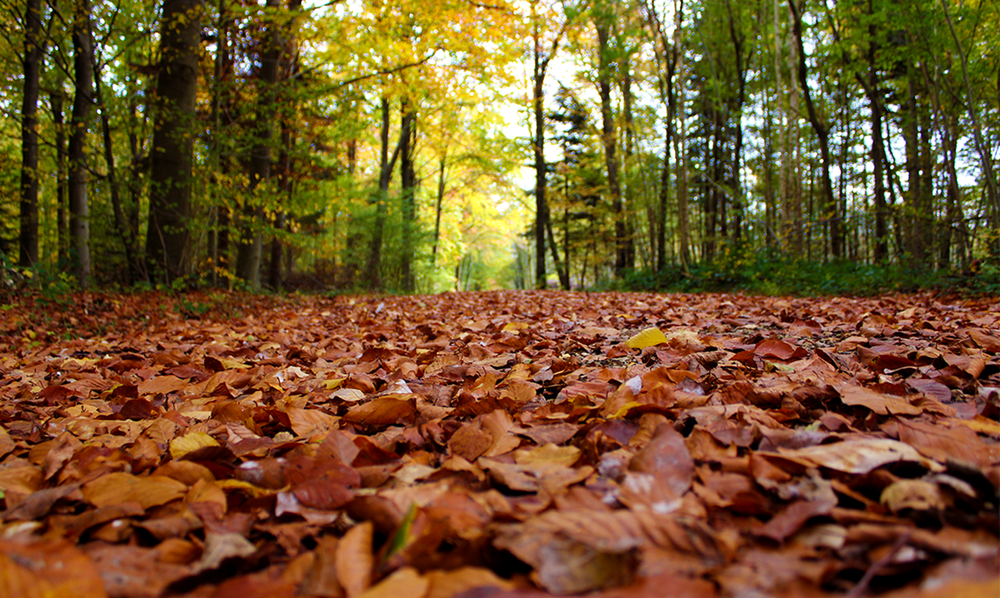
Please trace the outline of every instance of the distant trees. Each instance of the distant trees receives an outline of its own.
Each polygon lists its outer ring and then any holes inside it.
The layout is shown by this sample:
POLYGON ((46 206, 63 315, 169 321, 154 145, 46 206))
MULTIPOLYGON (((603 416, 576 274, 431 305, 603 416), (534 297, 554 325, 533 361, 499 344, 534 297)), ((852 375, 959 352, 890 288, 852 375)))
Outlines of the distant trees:
POLYGON ((165 0, 152 12, 148 3, 18 0, 0 7, 13 26, 0 45, 0 63, 22 77, 0 84, 7 111, 0 120, 13 142, 0 145, 5 200, 0 207, 0 249, 22 267, 71 275, 77 284, 323 285, 413 291, 498 285, 510 280, 524 286, 590 286, 640 270, 664 274, 764 251, 808 259, 903 264, 916 269, 962 268, 974 259, 1000 260, 1000 203, 996 167, 1000 119, 993 39, 1000 33, 1000 9, 990 2, 948 0, 833 2, 818 0, 533 0, 525 4, 409 1, 303 6, 300 0, 165 0), (486 35, 469 36, 471 22, 486 35))

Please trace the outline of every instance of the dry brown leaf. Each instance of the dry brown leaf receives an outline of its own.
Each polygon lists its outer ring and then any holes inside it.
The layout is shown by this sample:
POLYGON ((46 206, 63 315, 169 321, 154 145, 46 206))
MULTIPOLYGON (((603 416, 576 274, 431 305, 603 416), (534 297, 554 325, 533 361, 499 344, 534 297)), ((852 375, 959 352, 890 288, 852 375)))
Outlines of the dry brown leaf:
POLYGON ((394 572, 361 594, 361 598, 424 598, 428 593, 430 581, 416 570, 410 567, 404 567, 394 572))
POLYGON ((107 594, 97 569, 91 559, 71 544, 62 540, 42 540, 24 541, 0 539, 0 596, 23 598, 59 598, 72 596, 76 598, 106 598, 107 594))
POLYGON ((363 522, 351 528, 337 544, 335 558, 337 579, 344 590, 347 598, 355 598, 363 594, 371 585, 374 567, 374 560, 372 542, 374 528, 371 522, 363 522))
POLYGON ((877 468, 889 463, 904 461, 919 463, 930 471, 941 471, 945 468, 940 464, 925 458, 909 445, 895 440, 879 438, 862 438, 798 449, 777 449, 780 455, 804 461, 819 466, 847 473, 866 474, 877 468))
POLYGON ((495 588, 503 590, 514 589, 514 584, 510 581, 502 578, 492 571, 481 567, 460 567, 460 568, 447 571, 430 571, 426 575, 430 585, 425 598, 449 598, 477 588, 495 588))
POLYGON ((915 406, 903 398, 889 395, 858 386, 850 385, 842 385, 837 387, 842 402, 847 405, 866 407, 875 413, 882 415, 919 415, 923 410, 919 407, 915 406))
POLYGON ((399 423, 412 422, 416 412, 414 400, 404 400, 388 397, 379 397, 365 403, 358 404, 350 408, 342 418, 346 421, 362 424, 377 426, 386 426, 399 423))
MULTIPOLYGON (((516 291, 397 297, 250 296, 215 292, 190 296, 78 294, 67 308, 54 304, 42 315, 28 297, 0 315, 0 498, 4 542, 39 534, 70 538, 93 561, 109 596, 155 598, 170 593, 208 598, 303 595, 354 598, 364 594, 517 598, 580 590, 599 598, 750 596, 816 598, 853 591, 878 598, 892 586, 917 595, 948 587, 947 598, 997 588, 996 488, 1000 487, 1000 377, 996 301, 925 294, 851 299, 516 291), (190 319, 180 300, 233 307, 190 319), (17 333, 27 321, 37 334, 33 344, 17 333), (644 328, 650 338, 623 339, 644 328)), ((0 551, 0 581, 28 572, 39 589, 50 582, 9 552, 0 551)))
POLYGON ((127 502, 135 502, 141 505, 144 509, 165 504, 173 500, 182 498, 188 490, 185 484, 174 479, 162 476, 135 476, 121 471, 104 475, 84 485, 81 490, 85 499, 96 507, 104 507, 127 502))

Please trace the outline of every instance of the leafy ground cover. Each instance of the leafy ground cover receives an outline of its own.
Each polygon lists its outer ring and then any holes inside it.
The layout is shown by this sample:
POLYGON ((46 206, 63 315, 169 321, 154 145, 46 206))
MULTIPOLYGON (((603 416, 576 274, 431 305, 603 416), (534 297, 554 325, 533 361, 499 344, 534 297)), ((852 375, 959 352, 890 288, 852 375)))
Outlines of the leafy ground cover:
POLYGON ((472 598, 584 594, 611 597, 997 596, 1000 589, 998 494, 1000 487, 1000 312, 994 299, 950 299, 926 294, 859 299, 605 293, 493 292, 414 297, 275 298, 231 295, 79 295, 58 304, 25 297, 4 308, 0 322, 0 596, 41 597, 166 596, 472 598))

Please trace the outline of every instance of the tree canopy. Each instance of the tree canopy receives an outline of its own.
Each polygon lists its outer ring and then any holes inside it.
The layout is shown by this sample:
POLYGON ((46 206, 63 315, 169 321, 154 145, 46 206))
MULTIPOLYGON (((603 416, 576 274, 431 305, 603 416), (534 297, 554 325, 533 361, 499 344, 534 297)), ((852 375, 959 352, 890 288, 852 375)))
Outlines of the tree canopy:
POLYGON ((858 264, 894 264, 925 271, 996 267, 1000 254, 1000 204, 996 166, 1000 128, 999 52, 1000 6, 984 0, 869 0, 851 3, 822 0, 489 0, 306 2, 299 0, 169 0, 163 1, 5 0, 0 62, 10 75, 1 85, 0 252, 5 265, 81 286, 193 284, 421 291, 519 286, 593 287, 643 271, 661 279, 686 274, 697 264, 729 264, 757 255, 858 264))

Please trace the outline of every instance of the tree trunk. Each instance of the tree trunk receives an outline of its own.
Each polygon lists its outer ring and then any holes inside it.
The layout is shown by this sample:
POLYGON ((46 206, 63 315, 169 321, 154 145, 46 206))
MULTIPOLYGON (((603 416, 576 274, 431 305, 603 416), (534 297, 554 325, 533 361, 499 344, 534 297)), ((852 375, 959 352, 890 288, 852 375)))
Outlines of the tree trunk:
POLYGON ((130 284, 137 281, 141 270, 138 264, 137 230, 132 229, 126 217, 122 204, 119 183, 113 149, 113 142, 108 111, 103 99, 101 75, 95 59, 94 70, 94 78, 96 102, 100 110, 101 129, 104 149, 104 155, 107 171, 107 180, 110 193, 116 232, 121 240, 125 254, 127 265, 126 281, 130 284))
POLYGON ((169 283, 188 274, 190 270, 189 231, 191 208, 195 107, 198 78, 198 55, 200 40, 202 0, 164 0, 160 36, 160 68, 157 81, 153 139, 151 153, 150 196, 146 251, 147 257, 157 280, 169 283))
POLYGON ((440 158, 439 165, 437 192, 435 206, 435 221, 432 252, 432 267, 436 267, 438 262, 440 239, 441 220, 446 181, 446 169, 447 149, 445 149, 440 158))
POLYGON ((604 147, 607 182, 614 222, 615 276, 619 278, 623 275, 628 263, 628 247, 627 230, 618 173, 618 165, 616 153, 617 145, 617 135, 611 103, 610 27, 611 15, 600 15, 595 23, 598 37, 599 66, 598 81, 602 120, 602 142, 604 147))
POLYGON ((402 143, 400 151, 400 170, 403 225, 402 232, 402 248, 401 279, 402 287, 405 292, 413 292, 415 288, 415 282, 412 271, 412 263, 415 256, 415 249, 413 245, 413 235, 416 222, 416 212, 415 197, 417 181, 415 168, 416 110, 408 99, 404 99, 401 105, 401 125, 409 128, 401 137, 402 143))
MULTIPOLYGON (((275 111, 278 104, 282 106, 277 119, 280 123, 280 151, 278 161, 278 190, 285 206, 290 206, 293 198, 293 164, 291 152, 295 136, 293 132, 295 108, 295 94, 290 94, 281 101, 277 102, 278 90, 275 89, 275 111)), ((283 233, 288 227, 286 210, 283 206, 278 208, 274 217, 274 225, 275 233, 272 238, 269 264, 268 281, 270 288, 277 290, 281 288, 283 280, 283 270, 286 261, 291 265, 291 253, 286 249, 283 233)), ((293 22, 282 27, 287 31, 283 36, 279 30, 277 43, 279 51, 278 73, 277 78, 284 90, 295 82, 299 71, 297 42, 293 22)), ((301 0, 289 0, 288 7, 289 13, 295 16, 301 8, 301 0)))
POLYGON ((73 30, 75 95, 71 121, 71 132, 68 151, 69 171, 69 211, 70 215, 69 230, 75 264, 74 271, 78 286, 82 289, 89 288, 92 273, 89 239, 88 175, 86 140, 90 109, 93 102, 92 42, 90 22, 90 6, 88 0, 76 0, 73 30))
MULTIPOLYGON (((545 247, 546 239, 545 232, 550 217, 546 200, 546 166, 544 154, 544 80, 547 63, 541 56, 539 25, 537 15, 533 15, 533 89, 532 104, 534 120, 534 139, 535 199, 536 220, 534 229, 535 237, 535 287, 540 289, 546 286, 546 270, 545 247)), ((532 4, 533 12, 536 6, 532 4)))
MULTIPOLYGON (((880 84, 878 72, 877 59, 878 46, 876 36, 876 26, 872 23, 868 28, 868 45, 867 54, 868 77, 865 82, 859 73, 857 79, 861 81, 870 106, 870 115, 872 143, 870 155, 873 165, 875 213, 875 229, 874 260, 878 263, 888 260, 888 236, 885 179, 885 148, 882 132, 883 109, 879 89, 880 84)), ((868 0, 867 9, 870 18, 874 13, 873 0, 868 0)))
POLYGON ((552 254, 553 260, 561 286, 565 290, 570 290, 570 285, 569 272, 568 263, 564 264, 560 257, 557 244, 554 237, 554 233, 550 217, 546 224, 546 233, 549 246, 552 254))
POLYGON ((679 255, 682 271, 687 272, 691 261, 688 186, 686 134, 685 114, 684 61, 682 42, 683 8, 683 0, 675 0, 674 12, 675 16, 673 50, 677 63, 675 74, 681 74, 676 79, 679 83, 679 89, 675 90, 673 85, 668 85, 668 113, 670 103, 674 103, 672 116, 668 121, 669 126, 673 127, 675 122, 679 122, 679 127, 671 132, 674 139, 674 155, 676 159, 676 198, 678 209, 679 231, 678 230, 679 255), (672 99, 676 93, 676 100, 672 99))
POLYGON ((744 64, 750 60, 746 55, 745 36, 735 19, 731 1, 727 0, 726 5, 728 13, 728 25, 731 39, 733 43, 733 50, 737 83, 737 92, 736 103, 730 116, 735 136, 733 151, 731 192, 734 215, 732 238, 737 245, 742 242, 744 210, 744 204, 741 174, 743 143, 742 112, 746 99, 747 72, 749 65, 744 64))
MULTIPOLYGON (((635 204, 634 197, 634 185, 631 179, 632 174, 634 147, 634 128, 632 106, 633 101, 631 85, 632 81, 630 61, 628 55, 621 60, 622 78, 623 114, 625 138, 623 157, 623 175, 625 179, 624 196, 624 210, 627 215, 635 204)), ((635 233, 632 219, 626 216, 625 225, 626 243, 625 249, 626 269, 634 270, 636 253, 635 246, 635 233)))
MULTIPOLYGON (((993 230, 1000 230, 1000 185, 995 174, 993 160, 993 149, 984 137, 977 108, 974 99, 973 87, 969 78, 966 52, 963 48, 956 32, 948 6, 948 0, 940 0, 948 27, 958 52, 963 80, 966 92, 968 113, 972 122, 972 129, 975 148, 980 157, 982 171, 986 192, 988 211, 991 215, 987 222, 993 230)), ((992 240, 989 251, 994 259, 1000 259, 1000 235, 995 235, 992 240)), ((997 77, 1000 79, 1000 70, 997 77)))
MULTIPOLYGON (((212 193, 212 205, 210 209, 208 238, 210 269, 210 279, 212 286, 229 287, 228 269, 230 205, 220 188, 220 182, 229 172, 230 160, 223 156, 222 144, 213 138, 210 147, 210 161, 211 165, 210 178, 212 193)), ((232 95, 229 89, 234 79, 233 67, 230 51, 230 19, 227 7, 228 0, 218 0, 218 21, 216 25, 216 53, 214 61, 211 114, 211 123, 217 132, 232 124, 232 95)))
POLYGON ((255 141, 250 154, 247 191, 242 216, 240 245, 237 254, 236 274, 251 288, 259 288, 263 243, 262 223, 263 209, 261 195, 267 192, 271 177, 272 161, 272 141, 274 137, 274 122, 277 111, 277 96, 279 76, 279 65, 282 46, 280 27, 274 14, 280 7, 280 0, 267 0, 265 9, 266 29, 265 38, 259 59, 260 63, 255 121, 255 141))
POLYGON ((381 259, 383 246, 384 228, 387 209, 388 193, 392 172, 400 154, 404 138, 409 135, 410 127, 409 119, 405 117, 395 149, 390 157, 388 149, 389 143, 390 113, 389 100, 383 96, 381 105, 382 121, 380 136, 381 147, 380 154, 380 170, 378 190, 373 200, 376 208, 375 220, 366 268, 367 283, 369 290, 377 290, 382 288, 383 284, 381 277, 381 259))
POLYGON ((57 235, 58 253, 58 263, 61 269, 69 262, 68 205, 67 200, 68 189, 67 182, 67 152, 63 112, 63 94, 61 86, 50 94, 50 104, 55 132, 56 166, 57 235))
POLYGON ((39 36, 41 28, 41 0, 27 0, 24 18, 23 65, 23 98, 21 114, 22 163, 21 172, 20 203, 19 265, 26 268, 35 267, 39 261, 38 168, 38 149, 37 114, 40 89, 40 74, 44 56, 40 43, 39 36))
POLYGON ((818 139, 820 145, 822 177, 822 216, 828 223, 830 247, 833 258, 838 259, 842 257, 843 239, 841 229, 841 219, 833 192, 830 172, 831 160, 829 145, 829 128, 826 123, 822 122, 816 109, 808 83, 808 73, 803 38, 801 14, 795 0, 788 0, 793 20, 793 31, 798 53, 798 63, 797 67, 798 81, 805 99, 808 119, 818 139))

